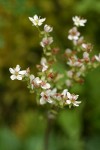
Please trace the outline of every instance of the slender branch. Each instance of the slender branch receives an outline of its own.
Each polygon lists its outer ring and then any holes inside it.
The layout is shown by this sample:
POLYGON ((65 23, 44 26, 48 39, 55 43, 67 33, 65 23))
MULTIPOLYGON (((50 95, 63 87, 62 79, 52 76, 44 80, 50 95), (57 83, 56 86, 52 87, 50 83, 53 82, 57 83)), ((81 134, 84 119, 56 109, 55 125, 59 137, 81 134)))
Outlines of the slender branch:
POLYGON ((44 142, 44 150, 49 150, 49 147, 50 135, 53 123, 54 117, 55 119, 54 115, 49 112, 47 115, 47 124, 45 133, 44 142))

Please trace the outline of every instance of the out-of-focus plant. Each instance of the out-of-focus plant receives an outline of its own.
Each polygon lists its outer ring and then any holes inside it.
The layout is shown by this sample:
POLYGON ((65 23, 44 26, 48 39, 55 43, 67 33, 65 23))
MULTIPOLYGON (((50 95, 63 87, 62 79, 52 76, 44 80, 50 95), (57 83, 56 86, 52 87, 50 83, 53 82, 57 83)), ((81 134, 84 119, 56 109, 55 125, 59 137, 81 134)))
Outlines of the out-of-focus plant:
MULTIPOLYGON (((58 110, 67 106, 70 108, 73 106, 76 107, 81 103, 81 101, 77 101, 79 95, 70 92, 75 83, 81 84, 84 82, 84 78, 88 71, 92 69, 97 67, 100 63, 100 53, 97 57, 97 55, 93 55, 92 52, 93 47, 91 43, 87 43, 84 38, 80 33, 79 31, 79 27, 84 26, 87 21, 86 19, 83 19, 77 16, 76 16, 72 18, 74 25, 69 31, 68 38, 72 43, 72 48, 66 48, 60 59, 64 60, 64 62, 66 66, 62 73, 60 72, 60 68, 56 70, 57 65, 59 64, 59 60, 58 58, 60 49, 59 46, 55 46, 56 44, 53 45, 54 40, 52 36, 51 35, 52 30, 53 32, 53 27, 49 26, 50 25, 45 24, 43 28, 41 28, 42 25, 46 19, 47 18, 42 18, 42 19, 36 15, 32 16, 34 17, 29 17, 29 19, 32 23, 32 25, 36 27, 39 33, 40 41, 40 45, 43 49, 43 54, 39 65, 38 63, 36 66, 38 70, 37 76, 31 73, 30 68, 28 68, 25 70, 19 70, 22 68, 18 65, 17 64, 15 68, 10 68, 9 70, 12 75, 10 76, 11 80, 16 80, 14 79, 21 80, 27 82, 27 87, 29 88, 30 92, 35 94, 35 97, 38 104, 42 105, 46 105, 48 110, 47 116, 48 118, 48 126, 50 126, 50 122, 52 118, 54 118, 58 111, 58 110)), ((47 150, 48 148, 48 134, 47 136, 46 134, 45 149, 47 150)), ((47 130, 47 134, 49 133, 49 127, 47 130)))

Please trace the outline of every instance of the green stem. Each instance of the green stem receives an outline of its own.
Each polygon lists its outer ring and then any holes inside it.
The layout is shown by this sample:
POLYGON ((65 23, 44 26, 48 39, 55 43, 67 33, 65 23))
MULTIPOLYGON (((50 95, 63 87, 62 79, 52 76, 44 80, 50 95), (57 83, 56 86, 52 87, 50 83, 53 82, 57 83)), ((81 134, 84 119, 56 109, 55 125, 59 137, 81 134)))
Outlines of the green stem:
POLYGON ((51 131, 53 123, 53 121, 55 117, 50 113, 48 113, 47 116, 47 124, 45 133, 44 142, 44 150, 49 150, 49 144, 51 131))

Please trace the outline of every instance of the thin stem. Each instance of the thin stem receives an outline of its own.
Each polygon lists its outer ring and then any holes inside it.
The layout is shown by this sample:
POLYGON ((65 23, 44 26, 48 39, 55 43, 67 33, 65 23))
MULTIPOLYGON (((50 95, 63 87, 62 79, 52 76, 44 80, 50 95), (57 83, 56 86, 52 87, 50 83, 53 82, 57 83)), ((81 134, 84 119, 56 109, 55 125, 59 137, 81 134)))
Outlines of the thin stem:
POLYGON ((47 124, 45 133, 44 142, 44 150, 49 150, 49 146, 50 136, 51 131, 54 118, 54 116, 53 115, 48 113, 47 118, 47 124))

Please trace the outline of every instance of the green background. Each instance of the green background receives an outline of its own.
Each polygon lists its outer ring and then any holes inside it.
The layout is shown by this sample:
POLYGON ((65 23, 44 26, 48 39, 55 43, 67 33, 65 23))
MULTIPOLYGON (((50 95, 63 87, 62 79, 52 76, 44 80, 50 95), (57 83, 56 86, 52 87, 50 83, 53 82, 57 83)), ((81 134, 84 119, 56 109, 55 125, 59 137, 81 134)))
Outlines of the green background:
MULTIPOLYGON (((72 17, 76 15, 81 16, 87 19, 86 27, 82 28, 81 31, 85 37, 86 41, 92 43, 94 47, 94 53, 100 53, 100 1, 98 0, 0 0, 0 150, 43 150, 43 143, 45 130, 46 126, 45 107, 41 108, 42 107, 37 106, 36 102, 34 98, 34 94, 30 94, 27 88, 25 83, 10 80, 9 67, 15 67, 17 63, 24 69, 30 67, 31 71, 36 75, 36 64, 39 63, 42 53, 42 49, 39 44, 39 38, 37 30, 34 28, 28 18, 30 16, 37 14, 40 16, 47 18, 46 23, 53 26, 54 30, 53 34, 56 43, 63 49, 71 46, 71 44, 67 39, 68 30, 72 27, 72 17)), ((88 73, 85 79, 85 84, 78 86, 73 87, 75 92, 80 95, 80 99, 82 103, 79 108, 69 109, 67 108, 60 111, 55 122, 54 122, 50 137, 49 146, 50 150, 100 150, 100 66, 98 68, 88 73)))

